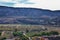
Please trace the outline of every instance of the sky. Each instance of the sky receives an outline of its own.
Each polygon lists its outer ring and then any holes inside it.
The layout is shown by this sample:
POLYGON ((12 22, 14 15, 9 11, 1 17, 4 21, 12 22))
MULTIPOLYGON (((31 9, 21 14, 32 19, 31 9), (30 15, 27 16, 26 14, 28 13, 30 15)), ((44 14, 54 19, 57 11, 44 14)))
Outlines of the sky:
POLYGON ((28 7, 33 8, 39 8, 52 10, 60 10, 60 0, 0 0, 0 5, 3 6, 16 7, 27 7, 30 8, 28 7))

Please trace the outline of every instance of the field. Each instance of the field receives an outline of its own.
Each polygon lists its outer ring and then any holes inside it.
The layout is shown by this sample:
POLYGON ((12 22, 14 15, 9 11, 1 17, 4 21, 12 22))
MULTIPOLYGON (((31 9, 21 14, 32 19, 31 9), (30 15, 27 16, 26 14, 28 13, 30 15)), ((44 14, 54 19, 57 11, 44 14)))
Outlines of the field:
POLYGON ((35 31, 40 31, 46 29, 48 31, 55 31, 53 30, 60 32, 60 27, 56 27, 48 25, 29 25, 17 24, 0 24, 0 30, 5 31, 5 30, 8 31, 12 31, 17 28, 18 31, 26 31, 26 29, 30 31, 33 30, 31 31, 37 30, 35 31))
POLYGON ((50 32, 50 31, 56 31, 60 33, 60 27, 52 26, 51 25, 23 25, 23 24, 0 24, 0 32, 4 32, 5 30, 6 34, 3 36, 7 38, 11 36, 11 32, 14 32, 15 29, 17 29, 17 31, 22 31, 22 32, 25 32, 28 37, 31 37, 33 35, 37 33, 37 34, 40 34, 41 32, 50 32), (27 32, 27 33, 26 32, 27 32))

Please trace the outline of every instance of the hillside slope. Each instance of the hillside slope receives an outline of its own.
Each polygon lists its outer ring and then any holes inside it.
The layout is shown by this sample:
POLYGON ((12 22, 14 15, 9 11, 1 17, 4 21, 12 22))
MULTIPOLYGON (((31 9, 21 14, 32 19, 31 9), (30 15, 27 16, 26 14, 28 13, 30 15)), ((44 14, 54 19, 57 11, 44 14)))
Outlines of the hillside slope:
POLYGON ((3 6, 0 6, 0 24, 27 24, 40 25, 60 25, 60 17, 59 19, 60 15, 60 10, 51 11, 51 10, 44 9, 30 8, 16 8, 3 6))

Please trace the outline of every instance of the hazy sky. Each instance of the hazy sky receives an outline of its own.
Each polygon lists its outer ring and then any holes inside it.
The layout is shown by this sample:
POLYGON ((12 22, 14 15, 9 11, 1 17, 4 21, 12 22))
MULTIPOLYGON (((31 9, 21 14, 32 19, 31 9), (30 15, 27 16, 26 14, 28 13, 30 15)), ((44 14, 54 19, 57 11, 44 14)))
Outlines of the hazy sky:
POLYGON ((60 10, 60 0, 0 0, 0 5, 6 6, 19 7, 26 7, 39 8, 45 9, 56 10, 60 10))

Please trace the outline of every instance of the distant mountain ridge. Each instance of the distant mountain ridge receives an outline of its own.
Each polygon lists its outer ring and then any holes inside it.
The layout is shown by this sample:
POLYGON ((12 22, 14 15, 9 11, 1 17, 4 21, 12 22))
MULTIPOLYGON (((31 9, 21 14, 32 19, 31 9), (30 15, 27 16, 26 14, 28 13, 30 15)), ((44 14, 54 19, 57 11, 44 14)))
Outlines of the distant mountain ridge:
POLYGON ((27 24, 38 25, 60 25, 60 17, 59 19, 60 15, 60 10, 51 11, 51 10, 44 9, 30 8, 16 8, 12 7, 0 6, 0 24, 27 24), (59 24, 57 24, 57 23, 58 23, 59 24))

